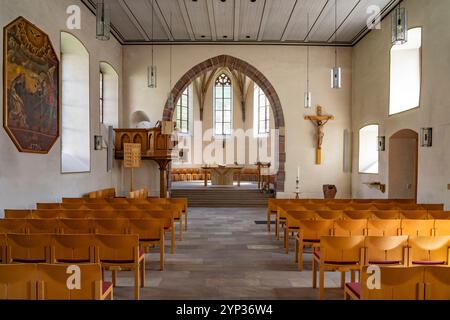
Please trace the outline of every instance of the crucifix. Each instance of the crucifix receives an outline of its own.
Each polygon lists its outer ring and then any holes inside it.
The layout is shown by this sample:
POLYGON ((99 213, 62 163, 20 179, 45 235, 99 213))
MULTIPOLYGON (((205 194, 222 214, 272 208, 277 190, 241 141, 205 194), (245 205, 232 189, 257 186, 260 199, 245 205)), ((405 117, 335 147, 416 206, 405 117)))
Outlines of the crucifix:
POLYGON ((317 114, 314 116, 305 116, 304 119, 306 120, 310 120, 317 128, 317 137, 316 158, 316 164, 319 165, 321 164, 321 153, 323 140, 324 136, 324 132, 323 130, 325 125, 331 120, 335 120, 334 116, 328 115, 323 115, 322 112, 322 108, 321 106, 317 106, 317 114))

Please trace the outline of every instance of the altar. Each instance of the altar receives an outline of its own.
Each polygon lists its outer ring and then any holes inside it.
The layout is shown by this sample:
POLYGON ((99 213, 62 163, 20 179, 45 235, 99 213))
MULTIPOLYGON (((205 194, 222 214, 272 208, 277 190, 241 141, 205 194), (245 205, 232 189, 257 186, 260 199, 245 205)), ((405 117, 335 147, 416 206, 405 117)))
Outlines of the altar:
POLYGON ((205 166, 201 168, 204 172, 204 185, 207 186, 208 184, 208 174, 211 178, 211 184, 214 186, 234 186, 234 175, 237 174, 237 183, 240 187, 240 175, 243 168, 242 166, 230 165, 232 166, 224 166, 219 165, 215 166, 205 166))

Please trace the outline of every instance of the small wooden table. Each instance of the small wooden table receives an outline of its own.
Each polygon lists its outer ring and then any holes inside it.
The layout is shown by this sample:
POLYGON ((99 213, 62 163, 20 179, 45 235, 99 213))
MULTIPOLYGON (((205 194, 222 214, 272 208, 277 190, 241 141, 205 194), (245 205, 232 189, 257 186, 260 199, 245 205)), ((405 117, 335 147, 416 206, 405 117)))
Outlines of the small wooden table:
POLYGON ((211 176, 211 180, 213 185, 234 185, 234 174, 237 173, 237 179, 238 185, 240 188, 241 180, 241 172, 244 167, 238 166, 205 166, 201 168, 204 172, 204 186, 206 187, 208 184, 208 174, 212 175, 211 176))

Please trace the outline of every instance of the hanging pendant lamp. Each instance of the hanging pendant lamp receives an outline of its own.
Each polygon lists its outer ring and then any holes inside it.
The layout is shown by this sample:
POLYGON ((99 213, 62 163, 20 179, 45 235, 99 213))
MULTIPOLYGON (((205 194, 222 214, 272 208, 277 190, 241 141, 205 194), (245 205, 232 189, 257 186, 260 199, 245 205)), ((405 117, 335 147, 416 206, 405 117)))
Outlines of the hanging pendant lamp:
POLYGON ((106 41, 110 40, 111 31, 110 22, 110 10, 109 5, 105 4, 104 0, 98 0, 97 2, 96 15, 96 37, 97 39, 102 41, 106 41))
MULTIPOLYGON (((306 65, 307 73, 306 77, 307 79, 307 84, 306 91, 304 95, 304 107, 308 109, 312 108, 312 94, 310 91, 309 66, 310 68, 310 47, 308 44, 307 49, 307 61, 306 65)), ((307 31, 308 33, 305 42, 309 42, 309 12, 307 15, 307 31)))
POLYGON ((400 3, 394 11, 392 15, 392 44, 397 45, 406 43, 408 40, 408 34, 407 27, 408 29, 407 17, 407 13, 405 8, 401 8, 400 3))
POLYGON ((154 0, 152 0, 152 13, 151 26, 152 24, 151 37, 152 44, 151 51, 151 66, 149 66, 147 71, 148 73, 148 87, 151 88, 157 88, 157 69, 155 65, 154 64, 154 0))
POLYGON ((337 0, 335 0, 335 31, 334 35, 335 57, 335 64, 334 68, 331 69, 331 87, 334 89, 341 89, 342 85, 342 71, 341 67, 338 67, 338 63, 337 42, 337 31, 338 33, 337 24, 337 0))

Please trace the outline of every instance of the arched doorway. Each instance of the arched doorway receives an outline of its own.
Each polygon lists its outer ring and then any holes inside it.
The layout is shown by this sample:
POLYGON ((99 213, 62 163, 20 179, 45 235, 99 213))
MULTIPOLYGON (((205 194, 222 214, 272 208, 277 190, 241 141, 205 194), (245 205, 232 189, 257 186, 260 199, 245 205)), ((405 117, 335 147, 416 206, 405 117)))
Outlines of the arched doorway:
MULTIPOLYGON (((274 88, 267 78, 258 70, 247 62, 228 55, 221 55, 209 59, 195 66, 185 73, 175 85, 171 92, 173 96, 173 100, 177 101, 181 95, 191 82, 202 74, 211 70, 221 68, 227 68, 231 70, 235 70, 247 76, 261 88, 267 97, 269 101, 274 115, 275 127, 278 131, 278 169, 276 181, 276 192, 284 192, 285 178, 285 164, 286 160, 285 139, 285 123, 284 116, 280 100, 274 88)), ((163 120, 169 121, 172 119, 174 110, 168 99, 164 107, 163 120)))
POLYGON ((417 187, 418 165, 418 133, 409 129, 404 129, 397 132, 390 137, 389 144, 389 199, 417 199, 417 187))

